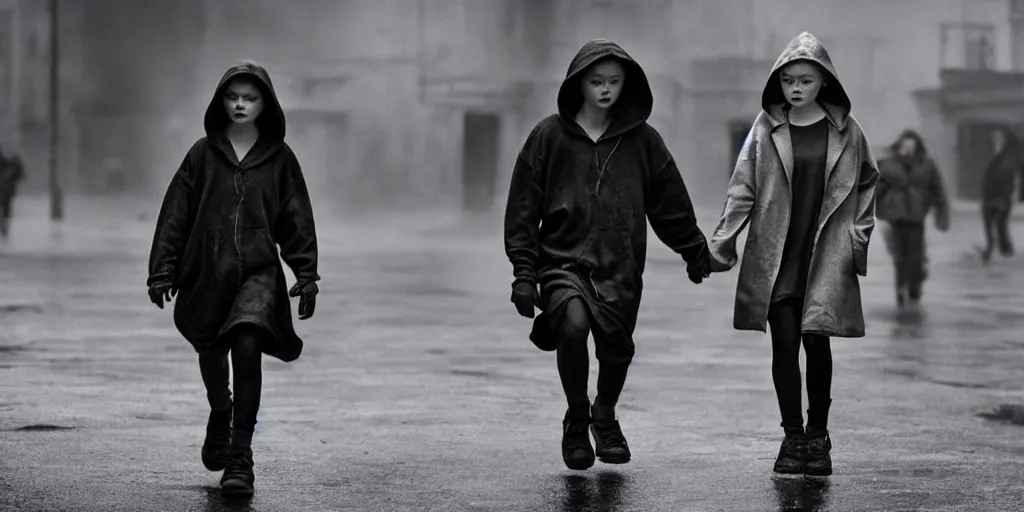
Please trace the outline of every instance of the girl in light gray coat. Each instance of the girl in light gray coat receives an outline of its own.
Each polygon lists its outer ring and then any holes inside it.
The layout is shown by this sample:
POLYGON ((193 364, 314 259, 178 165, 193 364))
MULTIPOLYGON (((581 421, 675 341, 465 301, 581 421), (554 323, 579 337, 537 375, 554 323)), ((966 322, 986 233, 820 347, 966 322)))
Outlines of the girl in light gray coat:
POLYGON ((868 242, 875 223, 875 188, 879 172, 859 123, 850 114, 851 104, 825 48, 806 31, 792 40, 774 65, 762 97, 763 111, 758 115, 741 150, 729 187, 722 216, 709 243, 713 271, 727 271, 737 263, 736 239, 749 223, 750 228, 739 276, 734 318, 735 329, 765 332, 770 324, 773 352, 772 372, 785 434, 774 470, 781 473, 831 474, 830 441, 827 428, 832 368, 830 337, 863 337, 865 330, 858 277, 866 275, 868 242), (799 355, 801 340, 807 355, 808 417, 805 431, 802 412, 799 355))

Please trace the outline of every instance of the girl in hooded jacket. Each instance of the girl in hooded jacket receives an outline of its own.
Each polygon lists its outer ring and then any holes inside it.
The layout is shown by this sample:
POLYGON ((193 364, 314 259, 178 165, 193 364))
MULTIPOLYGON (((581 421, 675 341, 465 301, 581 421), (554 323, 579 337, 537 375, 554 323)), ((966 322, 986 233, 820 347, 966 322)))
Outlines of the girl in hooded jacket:
POLYGON ((825 48, 815 37, 805 31, 792 40, 774 64, 762 96, 762 110, 756 118, 742 148, 730 181, 722 215, 709 243, 713 272, 727 271, 737 263, 736 241, 741 232, 750 225, 739 276, 734 314, 734 329, 765 332, 770 325, 772 346, 772 373, 785 435, 773 470, 777 472, 826 476, 832 474, 831 441, 827 425, 832 374, 831 337, 864 337, 865 331, 858 276, 866 276, 868 243, 875 224, 875 188, 879 175, 866 136, 850 112, 851 104, 825 48), (807 358, 806 384, 809 399, 806 428, 803 421, 799 358, 801 341, 807 358))
POLYGON ((562 457, 568 468, 582 471, 594 465, 595 456, 605 463, 626 464, 632 456, 614 412, 635 350, 633 338, 641 297, 647 245, 647 220, 660 240, 685 260, 690 281, 698 284, 710 273, 706 239, 698 226, 688 191, 670 152, 658 132, 646 122, 653 108, 653 96, 645 72, 619 45, 600 38, 586 43, 573 59, 557 95, 558 113, 541 120, 529 135, 514 166, 505 216, 505 249, 513 268, 512 301, 520 315, 533 319, 536 305, 543 311, 534 321, 530 339, 541 350, 557 352, 557 366, 568 405, 562 424, 562 457), (595 403, 591 403, 587 392, 589 369, 588 338, 592 333, 599 366, 595 403), (589 440, 592 432, 597 450, 589 440))
POLYGON ((306 319, 313 315, 317 292, 317 240, 309 195, 296 155, 285 142, 285 118, 266 69, 248 61, 230 68, 219 81, 204 117, 205 135, 190 148, 172 179, 162 203, 150 256, 148 285, 150 298, 160 308, 175 295, 174 324, 198 354, 199 367, 211 410, 201 455, 203 464, 211 471, 223 471, 221 485, 224 496, 249 496, 255 491, 251 442, 257 418, 262 385, 261 354, 266 354, 287 362, 297 360, 304 344, 293 329, 289 297, 299 297, 299 319, 306 319), (289 292, 287 288, 281 258, 292 268, 297 281, 289 292), (229 354, 234 373, 234 402, 229 391, 229 354))

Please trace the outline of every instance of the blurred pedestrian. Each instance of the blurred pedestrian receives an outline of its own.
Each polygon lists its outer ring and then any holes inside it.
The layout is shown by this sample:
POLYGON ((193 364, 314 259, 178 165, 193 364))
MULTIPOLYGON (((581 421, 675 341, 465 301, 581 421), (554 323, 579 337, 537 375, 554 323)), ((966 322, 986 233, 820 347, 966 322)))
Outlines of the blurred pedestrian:
POLYGON ((889 149, 889 155, 878 162, 880 174, 876 194, 877 218, 886 222, 884 228, 886 245, 895 265, 896 304, 901 307, 908 303, 914 305, 920 301, 923 283, 927 277, 925 231, 925 221, 928 214, 934 210, 934 220, 936 228, 944 232, 949 229, 950 215, 948 201, 941 175, 935 163, 929 156, 920 135, 912 129, 903 131, 889 149))
POLYGON ((754 122, 738 158, 728 189, 722 216, 710 241, 713 271, 726 272, 737 263, 736 239, 749 223, 750 228, 740 270, 735 306, 734 327, 739 330, 771 331, 773 377, 785 436, 773 469, 777 472, 827 476, 832 472, 828 418, 831 401, 832 360, 830 337, 864 337, 865 331, 858 277, 866 275, 868 243, 875 224, 875 189, 879 173, 862 128, 851 114, 851 101, 840 82, 827 51, 815 37, 805 31, 792 40, 775 63, 762 95, 762 111, 754 122), (806 354, 808 403, 806 430, 803 422, 799 355, 801 340, 806 354))
POLYGON ((5 241, 9 235, 9 226, 12 213, 13 201, 17 193, 17 189, 20 182, 24 177, 24 167, 20 158, 16 153, 9 156, 0 149, 0 235, 5 241))
POLYGON ((173 178, 162 203, 150 257, 148 285, 151 299, 159 308, 177 294, 174 315, 175 325, 198 353, 200 371, 211 409, 201 459, 210 471, 224 471, 221 481, 224 496, 249 496, 255 491, 251 442, 257 418, 262 384, 261 353, 289 362, 298 358, 304 344, 293 329, 289 297, 299 297, 299 319, 306 319, 313 315, 319 280, 317 238, 308 190, 297 157, 285 142, 285 118, 269 76, 264 67, 248 62, 230 68, 222 77, 204 116, 205 135, 191 147, 173 178), (277 245, 281 256, 293 271, 298 282, 288 291, 277 245), (234 375, 234 402, 229 391, 229 352, 234 375))
POLYGON ((505 217, 505 248, 514 272, 512 299, 520 315, 533 319, 535 306, 544 311, 535 318, 530 338, 542 350, 557 350, 558 369, 568 406, 562 425, 562 459, 568 468, 582 471, 594 465, 595 456, 605 463, 628 463, 632 455, 614 412, 635 350, 633 335, 641 300, 642 280, 646 257, 648 220, 659 239, 685 260, 690 281, 700 283, 708 274, 707 240, 698 226, 686 186, 669 151, 658 132, 646 122, 653 108, 653 95, 644 71, 619 45, 603 39, 586 43, 572 61, 557 96, 558 112, 539 122, 529 135, 514 166, 505 217), (592 333, 599 367, 596 399, 592 405, 588 394, 589 356, 587 342, 592 333), (596 449, 591 445, 588 428, 594 437, 596 449))
POLYGON ((993 129, 989 136, 994 153, 984 171, 982 178, 982 216, 985 238, 985 247, 976 247, 982 261, 986 264, 990 262, 993 250, 997 247, 1003 257, 1013 257, 1014 249, 1009 227, 1016 181, 1024 168, 1018 140, 1013 131, 1006 126, 1000 126, 993 129))

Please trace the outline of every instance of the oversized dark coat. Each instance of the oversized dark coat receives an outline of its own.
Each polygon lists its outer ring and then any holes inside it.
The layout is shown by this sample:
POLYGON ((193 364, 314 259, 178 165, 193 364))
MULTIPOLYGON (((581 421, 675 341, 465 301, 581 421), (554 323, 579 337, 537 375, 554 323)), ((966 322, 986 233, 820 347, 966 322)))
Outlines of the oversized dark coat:
POLYGON ((299 281, 317 281, 317 240, 309 195, 298 160, 285 141, 285 119, 266 69, 250 63, 229 68, 218 84, 204 117, 206 135, 191 147, 174 176, 162 203, 152 246, 147 285, 170 280, 179 290, 174 307, 174 325, 198 352, 211 346, 233 327, 244 322, 258 325, 269 333, 262 351, 284 361, 297 360, 304 344, 294 330, 281 257, 290 266, 299 281), (256 121, 261 137, 240 163, 224 133, 229 121, 223 101, 223 91, 232 78, 244 75, 255 78, 263 92, 265 108, 256 121))
POLYGON ((514 167, 505 216, 505 250, 513 266, 514 282, 540 283, 546 310, 550 311, 577 296, 588 306, 594 338, 618 347, 614 352, 628 359, 633 353, 633 335, 642 294, 642 276, 646 260, 648 219, 658 238, 690 264, 706 256, 706 239, 698 227, 688 192, 673 158, 659 133, 646 122, 653 108, 653 95, 643 70, 621 47, 607 40, 596 40, 586 43, 572 61, 558 93, 558 113, 540 121, 526 139, 514 167), (626 71, 623 90, 612 110, 612 124, 595 143, 574 119, 583 102, 580 86, 581 73, 597 61, 610 57, 620 60, 626 71))
POLYGON ((859 123, 850 114, 851 104, 825 48, 811 34, 804 32, 792 40, 774 65, 762 96, 763 111, 757 116, 741 150, 730 182, 722 215, 709 243, 712 257, 730 268, 737 263, 736 240, 745 227, 750 226, 739 275, 734 315, 734 328, 766 332, 768 310, 774 283, 778 273, 791 213, 791 179, 793 163, 788 114, 778 75, 780 68, 797 60, 812 60, 827 72, 827 85, 816 98, 825 108, 828 120, 828 136, 823 203, 816 231, 801 323, 801 332, 840 337, 864 337, 865 329, 858 276, 866 276, 868 244, 875 224, 875 188, 878 178, 876 163, 859 123))
POLYGON ((876 193, 877 219, 891 222, 924 222, 927 215, 933 208, 941 224, 949 221, 949 207, 941 175, 934 161, 928 156, 920 136, 912 130, 906 130, 890 148, 890 155, 878 161, 879 177, 876 193), (904 157, 898 153, 898 143, 906 137, 916 138, 917 146, 916 154, 909 157, 904 157))

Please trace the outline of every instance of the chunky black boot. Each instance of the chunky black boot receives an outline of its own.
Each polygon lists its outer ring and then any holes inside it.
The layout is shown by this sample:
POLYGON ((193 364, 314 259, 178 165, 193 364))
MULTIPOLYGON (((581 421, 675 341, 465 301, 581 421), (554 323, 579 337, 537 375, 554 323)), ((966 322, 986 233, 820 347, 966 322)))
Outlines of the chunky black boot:
POLYGON ((832 446, 829 434, 827 429, 818 430, 809 428, 807 432, 807 455, 806 474, 812 476, 828 476, 832 474, 832 464, 830 453, 832 446))
POLYGON ((631 453, 618 421, 614 419, 607 420, 603 419, 599 420, 592 412, 593 419, 590 426, 596 445, 596 455, 602 463, 615 464, 624 464, 629 462, 631 458, 631 453))
POLYGON ((221 480, 221 490, 222 496, 232 498, 253 496, 254 490, 254 477, 251 444, 252 432, 243 431, 236 429, 232 429, 230 446, 228 452, 225 470, 221 480))
POLYGON ((578 470, 586 470, 593 466, 595 459, 595 454, 590 439, 588 431, 589 418, 570 418, 568 411, 563 421, 562 455, 564 462, 569 469, 578 470))
POLYGON ((773 471, 777 473, 786 474, 800 474, 804 473, 805 469, 807 449, 807 442, 805 434, 801 431, 787 431, 785 437, 782 442, 780 450, 774 465, 773 471))
POLYGON ((225 467, 226 459, 231 437, 231 429, 232 409, 230 398, 228 398, 226 411, 219 406, 215 409, 211 409, 206 428, 206 436, 202 448, 201 456, 204 466, 211 471, 222 471, 225 467))

